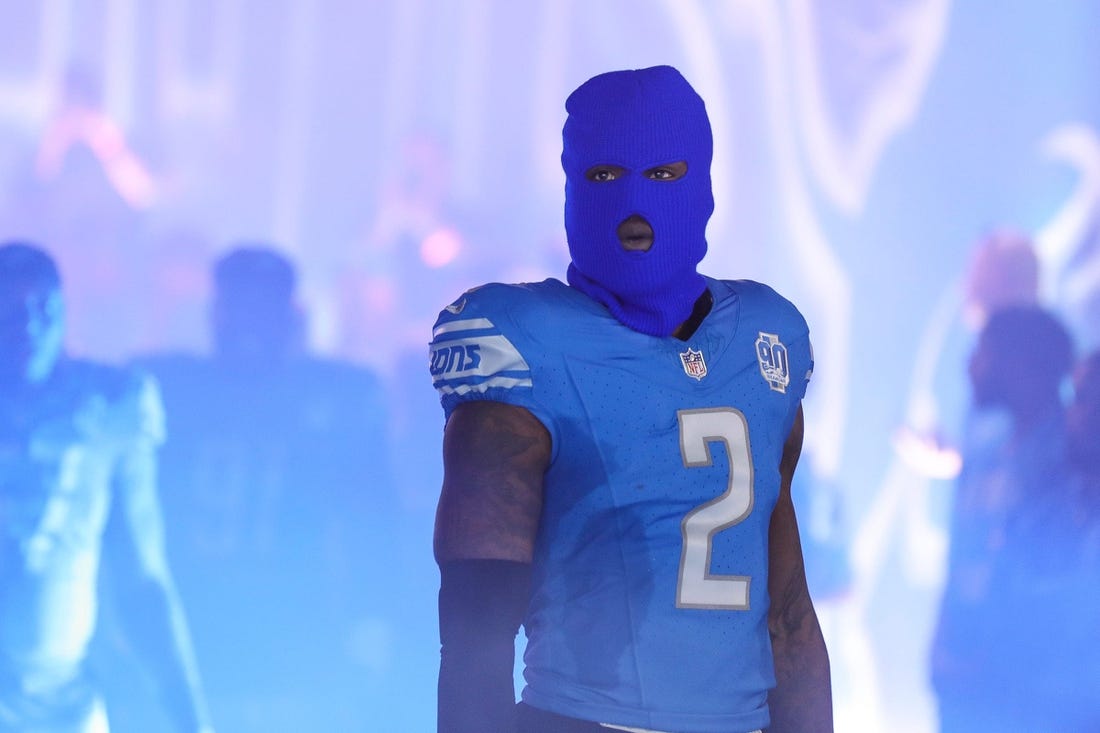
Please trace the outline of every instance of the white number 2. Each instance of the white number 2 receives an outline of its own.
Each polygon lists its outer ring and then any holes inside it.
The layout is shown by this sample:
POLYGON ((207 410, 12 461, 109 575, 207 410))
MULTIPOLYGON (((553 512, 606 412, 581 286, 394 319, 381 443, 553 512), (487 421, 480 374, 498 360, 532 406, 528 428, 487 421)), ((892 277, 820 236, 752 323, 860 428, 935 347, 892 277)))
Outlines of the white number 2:
POLYGON ((753 510, 753 469, 747 423, 743 414, 732 407, 678 411, 680 446, 685 468, 706 467, 713 464, 710 448, 712 442, 724 444, 729 462, 729 472, 726 490, 720 496, 695 508, 686 514, 681 524, 683 542, 680 563, 676 606, 685 608, 748 610, 750 576, 718 575, 710 573, 711 555, 714 535, 744 520, 753 510))

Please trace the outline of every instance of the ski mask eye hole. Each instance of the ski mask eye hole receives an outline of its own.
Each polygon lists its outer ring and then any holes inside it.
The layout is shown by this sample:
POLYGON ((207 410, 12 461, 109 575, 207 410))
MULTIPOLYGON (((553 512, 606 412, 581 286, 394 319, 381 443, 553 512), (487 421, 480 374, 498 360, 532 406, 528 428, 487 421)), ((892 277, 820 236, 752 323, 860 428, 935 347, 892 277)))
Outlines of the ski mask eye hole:
POLYGON ((643 176, 648 179, 658 181, 672 181, 680 179, 687 173, 688 167, 686 161, 679 161, 647 169, 643 172, 643 176))
POLYGON ((626 170, 620 166, 605 164, 601 164, 589 168, 585 173, 585 178, 590 181, 600 183, 612 181, 625 176, 626 170))

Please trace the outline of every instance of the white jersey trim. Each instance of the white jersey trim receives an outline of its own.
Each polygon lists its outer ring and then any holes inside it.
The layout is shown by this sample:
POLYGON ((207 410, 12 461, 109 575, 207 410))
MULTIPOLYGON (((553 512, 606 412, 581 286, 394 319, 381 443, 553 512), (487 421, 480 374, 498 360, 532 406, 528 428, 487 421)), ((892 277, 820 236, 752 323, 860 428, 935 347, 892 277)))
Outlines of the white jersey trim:
POLYGON ((436 387, 440 394, 461 396, 472 392, 483 393, 492 388, 502 388, 531 387, 533 383, 530 378, 524 379, 501 377, 495 377, 477 384, 462 384, 455 386, 440 384, 436 387))
POLYGON ((433 331, 433 338, 446 333, 451 333, 456 331, 490 329, 495 328, 494 324, 487 318, 477 318, 475 319, 467 319, 454 321, 437 326, 433 331))

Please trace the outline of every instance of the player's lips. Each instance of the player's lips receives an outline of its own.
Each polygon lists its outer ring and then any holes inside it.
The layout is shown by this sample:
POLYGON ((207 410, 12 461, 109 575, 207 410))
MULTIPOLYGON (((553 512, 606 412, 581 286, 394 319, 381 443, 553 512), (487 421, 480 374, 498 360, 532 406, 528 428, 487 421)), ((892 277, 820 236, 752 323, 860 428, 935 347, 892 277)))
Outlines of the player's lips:
POLYGON ((620 223, 616 232, 622 247, 629 251, 648 251, 653 244, 654 234, 652 227, 642 216, 634 214, 620 223))

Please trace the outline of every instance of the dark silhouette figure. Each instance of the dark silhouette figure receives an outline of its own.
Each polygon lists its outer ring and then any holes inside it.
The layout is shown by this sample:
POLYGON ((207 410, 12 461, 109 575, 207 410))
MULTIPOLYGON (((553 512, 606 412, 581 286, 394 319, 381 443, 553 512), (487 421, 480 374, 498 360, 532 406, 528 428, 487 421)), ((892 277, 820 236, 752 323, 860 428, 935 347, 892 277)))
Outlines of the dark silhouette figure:
POLYGON ((1097 693, 1097 682, 1100 678, 1100 599, 1100 507, 1100 350, 1092 352, 1080 361, 1074 373, 1074 396, 1067 413, 1067 442, 1074 489, 1070 504, 1071 517, 1068 535, 1075 544, 1065 552, 1062 558, 1069 581, 1065 586, 1065 602, 1051 621, 1061 631, 1064 672, 1058 679, 1062 684, 1058 691, 1067 722, 1062 729, 1077 731, 1100 731, 1100 697, 1097 693))
POLYGON ((305 345, 305 319, 296 299, 296 271, 291 261, 268 246, 241 246, 218 258, 213 270, 214 291, 211 312, 213 352, 208 358, 177 354, 151 357, 144 363, 163 380, 168 419, 164 461, 169 553, 178 566, 181 591, 194 607, 194 631, 199 659, 208 670, 211 706, 223 731, 363 730, 377 695, 394 678, 394 621, 401 562, 385 440, 384 395, 373 374, 362 368, 309 355, 305 345))
POLYGON ((1079 585, 1080 576, 1069 559, 1079 552, 1081 533, 1074 529, 1073 488, 1066 456, 1066 419, 1060 391, 1073 362, 1071 337, 1057 318, 1037 306, 1012 306, 993 312, 982 330, 969 365, 972 402, 951 520, 948 574, 932 651, 932 673, 944 733, 983 730, 1013 731, 1074 730, 1066 704, 1068 692, 1082 683, 1073 676, 1075 656, 1094 652, 1068 647, 1068 621, 1080 612, 1079 596, 1095 592, 1079 585))
POLYGON ((26 243, 0 245, 0 732, 106 733, 108 726, 102 693, 93 682, 88 663, 101 595, 101 568, 115 593, 113 606, 131 644, 155 679, 167 716, 177 731, 209 731, 187 632, 164 552, 162 519, 155 486, 156 448, 163 438, 163 414, 155 382, 137 373, 69 357, 64 350, 65 311, 58 268, 47 252, 26 243))

